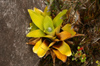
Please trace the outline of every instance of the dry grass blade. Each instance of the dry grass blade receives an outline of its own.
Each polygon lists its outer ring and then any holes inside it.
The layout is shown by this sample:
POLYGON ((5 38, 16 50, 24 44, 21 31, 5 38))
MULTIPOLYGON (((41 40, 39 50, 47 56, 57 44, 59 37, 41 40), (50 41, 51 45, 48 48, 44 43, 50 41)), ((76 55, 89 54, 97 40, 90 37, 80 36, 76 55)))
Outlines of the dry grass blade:
POLYGON ((36 38, 38 39, 35 39, 31 41, 30 41, 27 43, 25 44, 35 45, 36 43, 40 38, 36 38))
POLYGON ((77 34, 71 37, 66 39, 66 40, 74 37, 81 36, 86 36, 83 34, 77 34))
POLYGON ((55 60, 56 56, 54 52, 51 50, 51 52, 50 50, 53 61, 53 66, 55 66, 55 60))

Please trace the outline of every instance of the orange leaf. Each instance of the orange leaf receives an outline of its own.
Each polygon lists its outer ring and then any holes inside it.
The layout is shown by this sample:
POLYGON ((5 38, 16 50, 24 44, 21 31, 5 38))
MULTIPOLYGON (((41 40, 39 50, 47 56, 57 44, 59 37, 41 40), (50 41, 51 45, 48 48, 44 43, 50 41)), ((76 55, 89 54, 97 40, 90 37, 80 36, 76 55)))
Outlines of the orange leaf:
POLYGON ((55 35, 57 35, 57 36, 60 40, 64 40, 71 37, 72 36, 71 33, 67 32, 68 31, 64 31, 55 35))
POLYGON ((61 61, 66 62, 67 56, 62 54, 57 50, 53 50, 53 51, 56 55, 58 59, 63 60, 61 61))

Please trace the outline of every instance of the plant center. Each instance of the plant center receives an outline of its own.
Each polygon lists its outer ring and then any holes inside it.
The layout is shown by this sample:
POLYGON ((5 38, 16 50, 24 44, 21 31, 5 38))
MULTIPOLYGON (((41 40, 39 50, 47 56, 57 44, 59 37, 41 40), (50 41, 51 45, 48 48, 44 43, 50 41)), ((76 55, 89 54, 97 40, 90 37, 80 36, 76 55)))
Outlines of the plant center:
POLYGON ((51 32, 52 30, 52 28, 50 27, 48 27, 48 31, 51 32))

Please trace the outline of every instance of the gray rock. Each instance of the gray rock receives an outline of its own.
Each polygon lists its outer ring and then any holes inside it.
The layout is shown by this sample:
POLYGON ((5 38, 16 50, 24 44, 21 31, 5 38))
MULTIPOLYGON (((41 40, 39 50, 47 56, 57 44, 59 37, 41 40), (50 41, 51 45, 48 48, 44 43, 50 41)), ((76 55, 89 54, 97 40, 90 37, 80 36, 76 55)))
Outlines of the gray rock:
POLYGON ((27 11, 27 9, 32 9, 30 8, 36 7, 43 10, 45 6, 44 4, 44 0, 0 0, 0 66, 33 66, 37 64, 39 60, 38 56, 32 52, 32 47, 34 47, 26 44, 26 43, 28 40, 28 38, 26 38, 27 29, 29 25, 29 22, 31 22, 31 20, 27 11))

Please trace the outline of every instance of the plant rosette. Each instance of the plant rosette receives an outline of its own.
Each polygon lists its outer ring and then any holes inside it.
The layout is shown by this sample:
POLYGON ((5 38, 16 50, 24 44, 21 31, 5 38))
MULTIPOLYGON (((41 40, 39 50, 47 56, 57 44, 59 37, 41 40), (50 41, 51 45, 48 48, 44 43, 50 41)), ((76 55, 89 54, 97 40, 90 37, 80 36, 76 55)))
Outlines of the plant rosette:
POLYGON ((67 24, 63 27, 61 27, 63 20, 64 19, 62 19, 64 15, 65 15, 67 11, 66 9, 61 11, 53 20, 50 15, 50 11, 49 11, 47 6, 44 10, 44 12, 34 7, 34 10, 30 9, 28 9, 29 14, 31 19, 32 19, 32 23, 30 23, 30 28, 31 28, 29 33, 26 35, 27 37, 36 38, 28 43, 29 44, 30 44, 34 45, 33 50, 34 54, 35 53, 41 58, 48 54, 48 52, 49 50, 52 57, 54 61, 55 60, 55 56, 56 57, 64 62, 66 62, 67 56, 71 56, 72 52, 71 53, 71 49, 70 47, 64 40, 71 38, 75 36, 78 36, 72 27, 71 24, 67 24), (63 31, 60 31, 61 30, 63 31))

